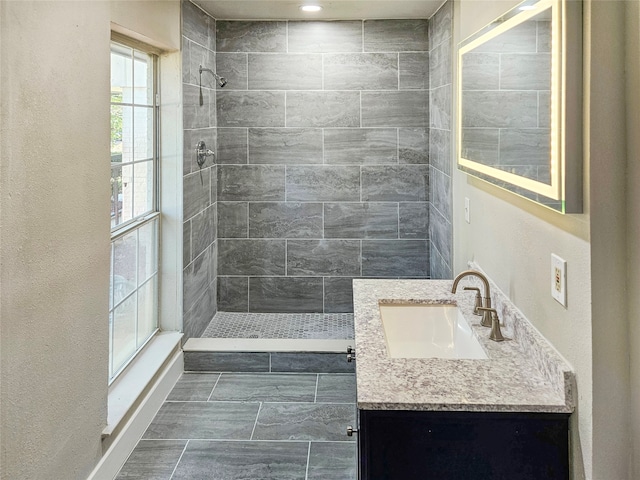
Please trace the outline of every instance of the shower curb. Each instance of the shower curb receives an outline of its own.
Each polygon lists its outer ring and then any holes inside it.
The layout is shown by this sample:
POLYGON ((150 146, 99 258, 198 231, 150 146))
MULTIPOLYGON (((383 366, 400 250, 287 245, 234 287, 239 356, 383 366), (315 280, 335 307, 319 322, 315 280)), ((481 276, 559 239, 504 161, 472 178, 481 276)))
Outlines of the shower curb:
POLYGON ((184 372, 238 372, 338 373, 355 373, 355 364, 347 362, 346 355, 347 346, 353 345, 353 340, 278 339, 243 339, 193 338, 184 343, 184 372))

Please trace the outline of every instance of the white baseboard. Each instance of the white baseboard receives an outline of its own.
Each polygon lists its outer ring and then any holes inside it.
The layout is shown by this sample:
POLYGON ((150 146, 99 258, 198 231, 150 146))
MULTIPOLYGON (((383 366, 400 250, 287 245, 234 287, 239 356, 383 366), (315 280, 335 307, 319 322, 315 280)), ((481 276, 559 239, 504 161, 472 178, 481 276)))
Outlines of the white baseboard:
POLYGON ((173 388, 184 370, 183 351, 178 351, 169 361, 166 367, 148 393, 119 432, 87 480, 113 480, 116 476, 141 437, 157 413, 167 396, 173 388))

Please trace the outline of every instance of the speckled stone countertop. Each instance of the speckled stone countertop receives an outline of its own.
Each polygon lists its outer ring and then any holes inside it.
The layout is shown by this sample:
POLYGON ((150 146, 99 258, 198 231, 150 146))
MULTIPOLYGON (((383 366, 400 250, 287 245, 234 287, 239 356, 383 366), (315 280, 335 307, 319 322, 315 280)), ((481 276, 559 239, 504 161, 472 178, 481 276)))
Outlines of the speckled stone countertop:
POLYGON ((358 408, 366 410, 404 410, 571 413, 574 408, 573 394, 574 376, 569 365, 493 284, 491 294, 493 302, 501 320, 502 334, 510 340, 498 343, 488 339, 490 330, 479 325, 480 317, 472 314, 474 293, 462 290, 464 286, 475 285, 472 278, 468 277, 460 282, 457 294, 451 294, 452 280, 354 280, 355 340, 358 408), (488 356, 487 360, 471 360, 428 358, 388 358, 385 337, 379 311, 379 304, 396 302, 426 304, 457 304, 488 356))

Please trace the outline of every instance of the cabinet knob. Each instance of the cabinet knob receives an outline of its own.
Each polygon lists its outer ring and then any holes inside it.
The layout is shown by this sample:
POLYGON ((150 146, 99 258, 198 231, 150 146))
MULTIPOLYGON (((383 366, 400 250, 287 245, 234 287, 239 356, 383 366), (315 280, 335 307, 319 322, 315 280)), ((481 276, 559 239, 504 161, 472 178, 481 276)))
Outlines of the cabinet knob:
POLYGON ((346 430, 347 436, 353 436, 353 434, 358 432, 359 431, 355 429, 351 426, 348 426, 346 430))

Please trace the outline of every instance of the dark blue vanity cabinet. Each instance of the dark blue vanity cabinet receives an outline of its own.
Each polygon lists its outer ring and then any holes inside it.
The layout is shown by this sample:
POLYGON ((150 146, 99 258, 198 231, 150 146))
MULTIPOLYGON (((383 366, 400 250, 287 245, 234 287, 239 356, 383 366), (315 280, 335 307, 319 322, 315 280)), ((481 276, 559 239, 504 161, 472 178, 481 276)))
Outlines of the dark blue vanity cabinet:
POLYGON ((418 411, 359 410, 358 454, 360 480, 521 480, 569 479, 569 414, 418 411))

